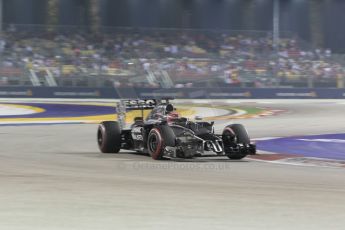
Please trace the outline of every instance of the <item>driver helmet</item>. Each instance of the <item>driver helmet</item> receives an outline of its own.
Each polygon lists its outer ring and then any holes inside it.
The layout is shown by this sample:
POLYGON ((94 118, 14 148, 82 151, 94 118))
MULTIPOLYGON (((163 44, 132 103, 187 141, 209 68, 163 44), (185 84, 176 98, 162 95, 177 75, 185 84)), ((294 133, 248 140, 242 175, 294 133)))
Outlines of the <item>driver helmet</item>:
POLYGON ((166 107, 166 111, 167 119, 168 122, 171 122, 179 118, 179 114, 176 111, 172 104, 168 104, 166 107))

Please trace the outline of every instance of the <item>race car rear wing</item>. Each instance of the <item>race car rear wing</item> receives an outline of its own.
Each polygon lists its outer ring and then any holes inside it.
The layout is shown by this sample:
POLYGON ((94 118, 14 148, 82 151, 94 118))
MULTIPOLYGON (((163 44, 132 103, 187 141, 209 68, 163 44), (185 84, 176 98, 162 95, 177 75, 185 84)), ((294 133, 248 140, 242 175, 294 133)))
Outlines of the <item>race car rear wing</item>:
POLYGON ((137 99, 135 100, 120 100, 120 103, 127 109, 135 110, 148 109, 153 109, 157 104, 157 100, 153 99, 147 99, 145 100, 141 99, 137 99))
POLYGON ((141 110, 141 115, 143 118, 144 114, 144 110, 150 110, 154 108, 161 101, 154 99, 128 99, 124 100, 121 100, 117 103, 116 108, 117 113, 118 117, 118 122, 120 123, 121 129, 125 127, 126 121, 126 112, 129 110, 141 110))
POLYGON ((122 130, 125 127, 126 123, 126 112, 129 110, 141 110, 141 116, 143 120, 144 118, 144 110, 150 110, 154 108, 159 104, 169 104, 171 99, 172 100, 174 99, 170 98, 163 98, 161 99, 127 99, 119 100, 121 101, 116 104, 116 110, 118 117, 118 121, 122 130))

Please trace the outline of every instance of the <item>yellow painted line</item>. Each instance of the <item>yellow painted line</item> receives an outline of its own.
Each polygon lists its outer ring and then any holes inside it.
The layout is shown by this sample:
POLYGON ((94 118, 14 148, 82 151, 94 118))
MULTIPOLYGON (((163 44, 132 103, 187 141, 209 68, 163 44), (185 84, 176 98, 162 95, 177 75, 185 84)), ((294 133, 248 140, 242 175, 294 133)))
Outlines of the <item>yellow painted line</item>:
POLYGON ((56 120, 63 121, 83 121, 90 120, 90 121, 102 119, 107 120, 114 120, 116 116, 112 115, 103 115, 101 116, 93 116, 75 117, 60 117, 42 118, 8 118, 0 119, 0 122, 31 122, 50 121, 58 121, 56 120))
POLYGON ((248 116, 247 111, 239 109, 234 108, 230 109, 236 111, 236 113, 235 114, 227 115, 214 116, 205 118, 205 120, 221 120, 234 119, 245 116, 248 116))
POLYGON ((55 102, 51 101, 53 102, 40 102, 38 103, 51 104, 57 104, 61 105, 59 104, 66 105, 84 105, 101 106, 114 107, 115 110, 116 106, 116 103, 104 102, 67 102, 69 101, 63 102, 55 102))
POLYGON ((209 117, 205 120, 220 120, 237 119, 241 119, 258 118, 262 118, 260 117, 275 115, 272 113, 267 113, 267 111, 263 111, 255 114, 251 114, 235 115, 222 116, 214 117, 209 117))
MULTIPOLYGON (((24 122, 32 122, 32 123, 44 121, 52 121, 50 122, 57 121, 81 121, 89 123, 98 123, 102 121, 112 120, 116 120, 118 115, 114 114, 106 114, 104 115, 89 116, 73 117, 61 117, 39 118, 0 118, 0 122, 12 122, 14 123, 19 122, 17 123, 24 122)), ((131 111, 126 114, 126 122, 128 123, 132 123, 135 117, 141 116, 141 111, 131 111)), ((193 110, 189 109, 180 109, 176 110, 182 115, 180 116, 186 116, 186 115, 190 116, 194 114, 195 113, 193 110)), ((146 110, 145 112, 144 110, 144 117, 147 116, 150 111, 146 110)))
MULTIPOLYGON (((126 123, 133 123, 135 117, 141 117, 141 111, 140 111, 134 110, 136 111, 131 111, 127 112, 126 117, 126 123)), ((195 113, 195 111, 191 109, 177 109, 177 111, 180 115, 181 116, 186 117, 190 117, 194 115, 195 113)), ((108 116, 112 116, 113 117, 109 120, 114 120, 114 116, 116 121, 118 115, 114 114, 116 115, 110 115, 103 117, 97 117, 94 119, 89 119, 89 121, 97 123, 102 121, 107 120, 105 119, 110 117, 108 116)), ((152 111, 150 110, 145 110, 144 113, 144 117, 145 117, 152 111)))
MULTIPOLYGON (((43 121, 49 122, 60 121, 79 121, 89 123, 98 123, 102 121, 109 120, 117 120, 117 114, 106 114, 104 115, 87 116, 75 117, 61 117, 39 118, 0 118, 0 122, 14 122, 12 123, 21 122, 31 122, 33 123, 43 121)), ((245 110, 236 109, 237 114, 221 116, 217 116, 205 117, 205 120, 218 120, 239 119, 256 118, 267 115, 272 115, 273 113, 269 111, 264 111, 260 113, 254 114, 246 114, 245 110)), ((98 102, 84 102, 80 103, 72 102, 49 102, 46 104, 71 104, 82 105, 105 106, 112 107, 116 108, 115 103, 106 102, 102 103, 98 102)), ((38 107, 18 104, 0 104, 1 105, 17 108, 21 108, 31 110, 37 113, 41 113, 45 111, 44 109, 38 107)), ((126 117, 126 123, 132 123, 135 117, 141 117, 141 110, 136 110, 127 112, 126 117)), ((183 107, 176 110, 181 116, 186 117, 191 117, 195 115, 195 111, 191 108, 185 108, 183 107)), ((149 114, 151 110, 144 110, 144 118, 149 114)))
POLYGON ((36 113, 40 113, 45 112, 45 109, 44 109, 37 107, 25 105, 13 104, 4 104, 0 103, 0 105, 8 107, 18 108, 31 110, 35 112, 36 113))

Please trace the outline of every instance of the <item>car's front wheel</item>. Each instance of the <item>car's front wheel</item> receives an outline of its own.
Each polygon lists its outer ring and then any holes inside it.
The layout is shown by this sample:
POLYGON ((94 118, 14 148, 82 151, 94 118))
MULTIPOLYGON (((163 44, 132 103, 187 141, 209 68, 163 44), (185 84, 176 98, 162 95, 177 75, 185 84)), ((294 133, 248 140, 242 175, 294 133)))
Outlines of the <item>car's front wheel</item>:
POLYGON ((238 152, 233 151, 232 147, 233 147, 237 144, 246 144, 244 145, 250 144, 250 139, 248 134, 246 130, 243 125, 239 124, 233 124, 225 127, 223 131, 222 136, 223 141, 225 150, 224 150, 226 154, 230 159, 237 160, 241 159, 247 156, 247 152, 245 151, 236 151, 238 152))
POLYGON ((153 128, 148 135, 147 144, 148 151, 152 158, 156 160, 162 159, 164 152, 165 145, 164 140, 161 133, 160 129, 156 128, 153 128))
POLYGON ((156 127, 151 129, 148 136, 147 141, 147 148, 149 153, 153 159, 158 160, 162 159, 164 154, 165 148, 167 146, 175 146, 175 135, 172 129, 168 126, 159 126, 161 127, 156 127))
POLYGON ((119 123, 115 121, 105 121, 100 123, 98 128, 97 135, 97 140, 99 148, 100 149, 102 153, 117 153, 120 151, 121 145, 121 129, 119 123))

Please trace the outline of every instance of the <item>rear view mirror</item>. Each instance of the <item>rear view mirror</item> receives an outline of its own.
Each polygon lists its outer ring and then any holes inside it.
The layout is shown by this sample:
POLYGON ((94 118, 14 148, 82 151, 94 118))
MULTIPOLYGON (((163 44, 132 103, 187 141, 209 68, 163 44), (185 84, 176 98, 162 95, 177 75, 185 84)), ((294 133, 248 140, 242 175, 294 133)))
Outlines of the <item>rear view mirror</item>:
POLYGON ((199 121, 204 119, 200 116, 195 116, 194 120, 195 118, 195 120, 199 120, 199 121))

